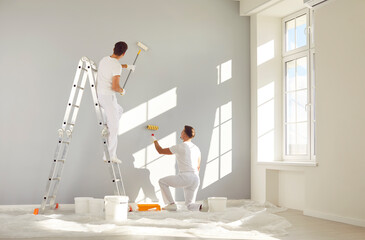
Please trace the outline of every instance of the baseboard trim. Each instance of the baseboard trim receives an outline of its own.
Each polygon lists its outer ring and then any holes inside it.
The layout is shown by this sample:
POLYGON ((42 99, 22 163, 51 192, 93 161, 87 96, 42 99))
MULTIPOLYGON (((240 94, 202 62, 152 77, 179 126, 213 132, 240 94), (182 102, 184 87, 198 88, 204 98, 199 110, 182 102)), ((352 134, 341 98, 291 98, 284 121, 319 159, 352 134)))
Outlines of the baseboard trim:
POLYGON ((352 225, 363 227, 365 227, 365 220, 352 218, 340 216, 332 214, 320 212, 318 211, 307 209, 303 210, 303 212, 304 215, 314 217, 328 220, 333 221, 339 222, 352 225))

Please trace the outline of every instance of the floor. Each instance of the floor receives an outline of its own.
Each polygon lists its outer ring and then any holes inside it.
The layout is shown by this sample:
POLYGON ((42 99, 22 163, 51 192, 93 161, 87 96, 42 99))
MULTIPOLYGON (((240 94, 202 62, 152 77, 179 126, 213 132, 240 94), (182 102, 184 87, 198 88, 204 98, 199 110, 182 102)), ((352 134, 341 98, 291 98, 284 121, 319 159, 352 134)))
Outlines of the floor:
MULTIPOLYGON (((319 219, 311 217, 305 216, 300 211, 294 210, 288 210, 284 212, 278 213, 276 214, 284 217, 294 225, 289 230, 289 234, 282 237, 272 238, 279 240, 365 240, 365 228, 319 219)), ((118 240, 122 239, 129 240, 137 240, 144 239, 155 240, 159 239, 164 240, 183 240, 194 239, 192 238, 168 237, 144 236, 111 236, 109 237, 97 237, 75 238, 31 238, 31 240, 63 240, 67 239, 76 240, 118 240)), ((28 239, 18 239, 16 240, 30 240, 28 239)))
POLYGON ((277 238, 283 240, 365 240, 365 228, 326 220, 305 216, 300 211, 294 210, 289 210, 276 214, 286 218, 293 226, 289 230, 289 235, 282 237, 277 238))

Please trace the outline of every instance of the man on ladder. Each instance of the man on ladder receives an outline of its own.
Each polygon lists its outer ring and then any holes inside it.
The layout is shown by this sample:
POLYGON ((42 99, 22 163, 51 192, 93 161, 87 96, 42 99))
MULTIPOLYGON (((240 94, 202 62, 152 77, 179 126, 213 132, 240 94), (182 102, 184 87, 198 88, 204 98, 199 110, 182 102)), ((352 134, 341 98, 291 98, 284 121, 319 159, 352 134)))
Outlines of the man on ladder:
MULTIPOLYGON (((125 54, 129 46, 124 42, 120 41, 115 44, 112 56, 107 56, 101 59, 98 70, 97 83, 97 92, 98 98, 100 105, 104 110, 104 115, 106 123, 108 127, 109 132, 108 141, 108 148, 110 156, 110 160, 116 163, 121 163, 121 160, 118 159, 116 153, 118 141, 118 133, 119 121, 121 117, 123 112, 123 108, 118 104, 117 99, 115 95, 116 92, 122 95, 126 94, 125 93, 125 89, 121 88, 119 83, 121 74, 123 68, 129 69, 133 71, 135 70, 135 65, 121 65, 119 61, 125 54)), ((107 162, 105 152, 104 155, 103 160, 107 162)))

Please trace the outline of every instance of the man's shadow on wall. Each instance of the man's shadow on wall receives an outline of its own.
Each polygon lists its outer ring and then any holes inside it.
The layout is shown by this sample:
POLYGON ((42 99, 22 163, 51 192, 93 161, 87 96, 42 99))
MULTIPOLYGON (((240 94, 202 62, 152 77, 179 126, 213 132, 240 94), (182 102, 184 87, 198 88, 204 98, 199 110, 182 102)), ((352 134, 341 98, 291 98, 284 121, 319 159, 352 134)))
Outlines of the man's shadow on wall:
POLYGON ((128 159, 124 159, 120 165, 121 171, 123 178, 124 186, 126 194, 129 198, 129 202, 135 202, 138 196, 140 189, 142 189, 145 197, 150 199, 153 202, 160 202, 156 195, 154 186, 152 184, 150 178, 150 170, 142 168, 136 168, 134 165, 135 158, 130 158, 128 159))

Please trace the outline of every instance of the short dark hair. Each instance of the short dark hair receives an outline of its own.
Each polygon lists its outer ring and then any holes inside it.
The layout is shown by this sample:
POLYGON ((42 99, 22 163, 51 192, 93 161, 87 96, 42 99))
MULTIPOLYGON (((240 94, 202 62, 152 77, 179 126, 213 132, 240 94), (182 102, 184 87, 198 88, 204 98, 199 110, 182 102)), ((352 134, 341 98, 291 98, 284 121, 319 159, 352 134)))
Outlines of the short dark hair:
POLYGON ((189 138, 194 138, 195 136, 195 129, 193 127, 186 125, 184 127, 184 131, 189 138))
POLYGON ((114 51, 113 51, 115 55, 120 56, 124 54, 127 50, 128 49, 128 45, 124 42, 120 41, 121 42, 117 42, 114 47, 114 51))

